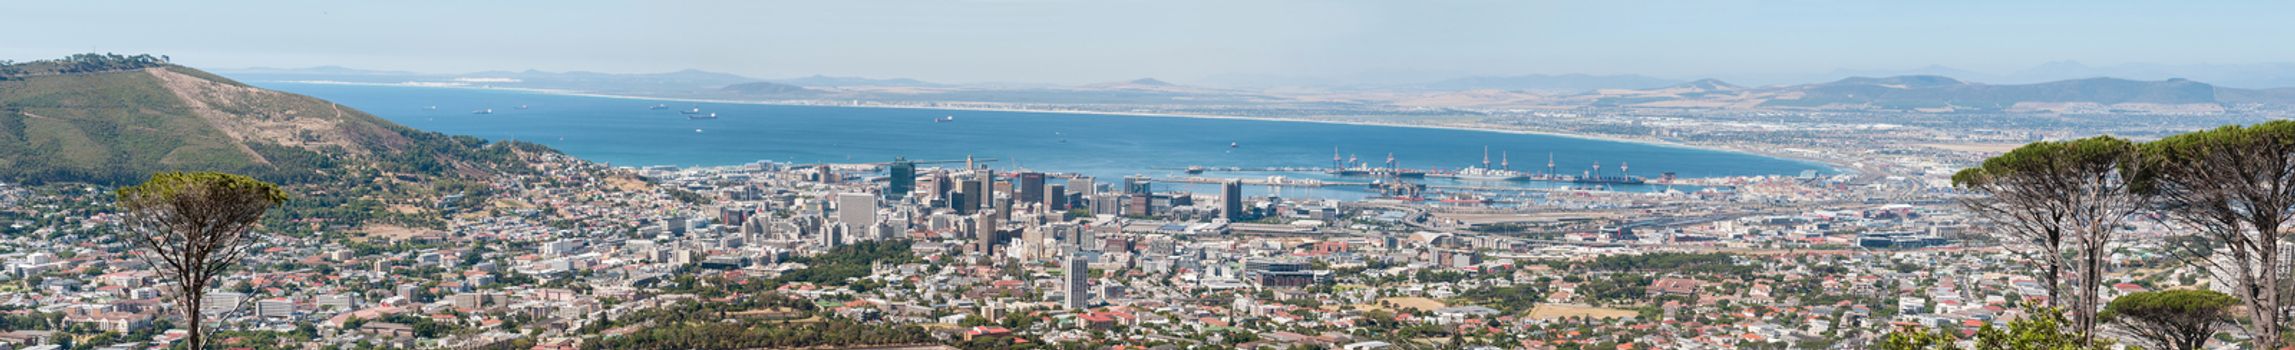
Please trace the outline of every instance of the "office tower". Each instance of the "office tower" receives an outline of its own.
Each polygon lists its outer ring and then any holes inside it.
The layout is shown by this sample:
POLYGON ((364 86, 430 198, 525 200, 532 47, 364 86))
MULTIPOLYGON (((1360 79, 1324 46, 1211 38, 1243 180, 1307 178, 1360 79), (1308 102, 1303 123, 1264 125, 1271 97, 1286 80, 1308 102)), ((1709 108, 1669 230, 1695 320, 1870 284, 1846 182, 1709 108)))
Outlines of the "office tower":
POLYGON ((1082 197, 1088 198, 1097 193, 1095 186, 1094 179, 1086 176, 1077 176, 1066 180, 1066 189, 1072 193, 1078 194, 1082 197))
POLYGON ((836 223, 831 225, 824 230, 822 235, 818 236, 820 240, 818 244, 820 247, 829 248, 840 246, 846 241, 845 237, 851 226, 841 223, 836 223))
POLYGON ((1062 222, 1063 223, 1053 223, 1042 226, 1042 230, 1046 232, 1041 244, 1048 246, 1054 246, 1059 244, 1054 240, 1064 240, 1071 241, 1077 238, 1075 234, 1079 227, 1075 224, 1062 222))
POLYGON ((1045 180, 1046 180, 1045 174, 1038 172, 1024 172, 1019 175, 1019 180, 1018 197, 1020 201, 1025 202, 1043 203, 1044 199, 1045 180))
POLYGON ((1150 178, 1134 176, 1124 178, 1124 193, 1139 196, 1143 196, 1152 193, 1150 178))
POLYGON ((1066 186, 1058 184, 1053 184, 1045 187, 1043 203, 1047 210, 1056 211, 1062 211, 1067 210, 1067 201, 1066 186))
POLYGON ((1092 227, 1079 227, 1074 229, 1073 233, 1072 240, 1079 251, 1095 250, 1100 245, 1096 240, 1092 227))
POLYGON ((1089 207, 1093 215, 1122 215, 1123 201, 1124 195, 1113 193, 1102 193, 1089 196, 1091 202, 1089 207))
POLYGON ((903 158, 898 158, 888 167, 888 186, 884 194, 886 199, 899 199, 907 197, 915 188, 916 180, 915 163, 908 161, 903 158))
POLYGON ((945 200, 956 189, 957 185, 949 176, 946 171, 934 171, 929 178, 930 185, 922 187, 930 193, 933 198, 945 200))
POLYGON ((983 210, 996 220, 1001 221, 1008 220, 1015 212, 1014 207, 1015 193, 1011 182, 991 182, 994 188, 989 194, 989 208, 983 210))
POLYGON ((1064 268, 1065 280, 1064 287, 1064 306, 1070 309, 1082 309, 1088 307, 1088 259, 1080 255, 1072 255, 1067 259, 1064 268))
POLYGON ((1126 201, 1124 215, 1137 216, 1152 216, 1152 196, 1144 194, 1138 194, 1134 195, 1126 195, 1126 201))
POLYGON ((981 168, 976 172, 980 175, 981 187, 981 195, 975 203, 977 212, 989 212, 1000 208, 998 201, 1001 195, 1008 195, 1010 185, 1007 180, 999 180, 996 173, 990 169, 981 168))
POLYGON ((839 174, 832 168, 826 165, 821 165, 816 167, 817 172, 816 172, 815 176, 819 182, 826 184, 835 184, 841 182, 841 174, 839 174))
POLYGON ((974 255, 981 257, 994 257, 996 249, 994 242, 986 238, 985 233, 982 239, 977 240, 970 245, 973 250, 974 255))
POLYGON ((740 226, 739 233, 745 236, 750 236, 761 235, 765 233, 767 229, 767 221, 762 217, 757 217, 753 216, 739 223, 740 226))
POLYGON ((718 223, 726 225, 741 225, 747 221, 757 210, 755 207, 746 205, 727 205, 719 209, 718 216, 718 223))
POLYGON ((980 235, 984 237, 994 236, 1001 230, 1000 215, 995 209, 985 209, 978 214, 978 218, 980 235))
POLYGON ((1230 221, 1242 221, 1244 214, 1242 191, 1242 186, 1240 180, 1234 180, 1230 179, 1222 184, 1222 215, 1230 221))
POLYGON ((1053 231, 1045 227, 1022 228, 1022 240, 1033 248, 1048 247, 1053 231))
POLYGON ((964 179, 958 200, 953 202, 958 213, 968 215, 976 213, 981 209, 989 196, 985 195, 988 188, 984 179, 964 179))
POLYGON ((839 193, 836 198, 837 212, 836 219, 856 229, 870 228, 876 224, 877 208, 877 200, 874 196, 864 193, 839 193))
POLYGON ((926 208, 938 208, 946 206, 945 197, 942 193, 937 190, 940 186, 935 178, 927 175, 916 178, 916 188, 912 190, 910 197, 917 199, 917 203, 921 204, 926 208))

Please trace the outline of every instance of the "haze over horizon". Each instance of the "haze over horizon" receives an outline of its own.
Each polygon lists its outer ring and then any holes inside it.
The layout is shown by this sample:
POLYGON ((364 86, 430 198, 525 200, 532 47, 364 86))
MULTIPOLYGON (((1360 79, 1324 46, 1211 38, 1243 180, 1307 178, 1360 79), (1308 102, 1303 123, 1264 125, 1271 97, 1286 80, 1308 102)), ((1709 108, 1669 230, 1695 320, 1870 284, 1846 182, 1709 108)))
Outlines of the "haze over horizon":
POLYGON ((766 78, 818 75, 909 78, 954 83, 1005 82, 1081 84, 1151 77, 1174 82, 1237 85, 1413 83, 1460 77, 1538 74, 1635 74, 1683 80, 1717 78, 1742 84, 1800 83, 1849 73, 1952 71, 2011 80, 2017 73, 2069 60, 2093 66, 2215 67, 2295 62, 2295 47, 2280 45, 2218 45, 2200 38, 2291 36, 2295 28, 2277 24, 2295 5, 2267 2, 2186 4, 2123 1, 2066 3, 1931 2, 1896 4, 1831 4, 1736 1, 1645 3, 1476 2, 1469 4, 1338 2, 1070 2, 1014 0, 1001 1, 822 3, 701 2, 668 4, 586 2, 580 6, 487 3, 447 12, 424 5, 271 3, 250 10, 158 2, 136 4, 30 3, 16 5, 27 13, 103 13, 114 20, 93 27, 68 16, 24 16, 0 23, 0 29, 27 33, 70 27, 74 35, 20 37, 0 59, 31 60, 89 51, 167 54, 184 64, 220 68, 337 66, 432 73, 527 70, 641 73, 697 69, 766 78))

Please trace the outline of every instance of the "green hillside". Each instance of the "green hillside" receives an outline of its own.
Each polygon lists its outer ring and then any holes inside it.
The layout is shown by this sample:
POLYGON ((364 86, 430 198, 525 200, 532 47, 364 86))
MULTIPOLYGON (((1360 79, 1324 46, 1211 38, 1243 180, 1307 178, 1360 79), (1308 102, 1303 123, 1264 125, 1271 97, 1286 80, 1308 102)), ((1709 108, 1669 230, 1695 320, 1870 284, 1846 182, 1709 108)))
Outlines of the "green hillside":
POLYGON ((0 182, 29 184, 76 183, 110 186, 136 183, 159 171, 222 171, 245 174, 286 185, 295 196, 279 219, 353 228, 373 221, 401 225, 436 227, 443 222, 432 204, 449 194, 463 194, 465 198, 484 198, 490 192, 483 182, 504 173, 531 173, 530 157, 555 153, 545 147, 528 143, 492 143, 477 138, 419 131, 320 99, 257 88, 150 56, 76 55, 67 59, 18 63, 0 62, 0 182))
POLYGON ((325 182, 357 170, 428 176, 460 177, 485 174, 502 168, 512 150, 469 137, 454 137, 411 129, 355 110, 310 97, 255 88, 194 69, 169 64, 143 56, 78 56, 69 59, 0 65, 0 115, 0 181, 29 183, 64 182, 119 184, 138 181, 158 170, 209 170, 242 173, 284 183, 325 182))

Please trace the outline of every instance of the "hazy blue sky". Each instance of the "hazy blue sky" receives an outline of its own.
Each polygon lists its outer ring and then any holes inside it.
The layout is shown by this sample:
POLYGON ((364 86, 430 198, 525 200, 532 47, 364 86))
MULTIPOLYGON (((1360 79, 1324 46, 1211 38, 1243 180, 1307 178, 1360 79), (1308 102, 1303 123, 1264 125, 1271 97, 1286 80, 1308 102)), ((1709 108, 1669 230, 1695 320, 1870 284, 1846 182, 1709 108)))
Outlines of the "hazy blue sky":
POLYGON ((1467 74, 1636 73, 1678 78, 1818 73, 1838 69, 1902 69, 1935 64, 1982 71, 2008 71, 2063 59, 2091 64, 2295 62, 2295 2, 2097 1, 1882 1, 1850 3, 1803 1, 1087 1, 982 0, 978 1, 723 1, 621 2, 229 1, 225 2, 63 1, 11 2, 5 6, 0 58, 24 60, 88 51, 169 53, 180 63, 209 67, 299 67, 325 65, 432 72, 520 69, 650 72, 695 68, 768 78, 816 74, 914 78, 956 82, 1099 82, 1150 76, 1180 81, 1247 75, 1340 78, 1446 77, 1467 74))

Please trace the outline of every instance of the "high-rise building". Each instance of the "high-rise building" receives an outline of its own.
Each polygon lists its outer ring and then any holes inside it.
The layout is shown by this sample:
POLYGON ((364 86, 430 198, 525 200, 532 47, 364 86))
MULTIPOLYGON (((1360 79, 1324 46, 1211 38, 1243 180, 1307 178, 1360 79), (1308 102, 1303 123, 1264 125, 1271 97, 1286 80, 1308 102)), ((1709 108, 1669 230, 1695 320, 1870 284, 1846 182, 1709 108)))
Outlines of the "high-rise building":
POLYGON ((1064 268, 1064 294, 1063 305, 1070 309, 1082 309, 1089 306, 1088 291, 1089 272, 1088 268, 1089 260, 1080 254, 1068 256, 1064 268))
POLYGON ((816 174, 814 175, 817 181, 826 184, 835 184, 840 182, 842 175, 836 172, 832 167, 825 165, 816 166, 816 174))
POLYGON ((1100 244, 1095 242, 1095 236, 1093 233, 1093 227, 1076 227, 1071 235, 1070 240, 1075 247, 1079 250, 1092 250, 1100 244))
POLYGON ((899 199, 907 197, 915 188, 916 178, 915 163, 901 158, 897 158, 888 168, 888 186, 884 194, 886 199, 899 199))
POLYGON ((1038 172, 1024 172, 1019 174, 1019 187, 1017 190, 1019 200, 1023 202, 1044 203, 1044 192, 1046 184, 1046 178, 1045 174, 1038 172))
POLYGON ((1137 216, 1153 216, 1153 200, 1152 196, 1144 194, 1138 194, 1136 195, 1127 195, 1125 198, 1125 206, 1123 212, 1124 215, 1137 216))
POLYGON ((878 207, 877 198, 865 193, 839 193, 836 198, 837 211, 836 219, 856 229, 868 228, 876 224, 877 211, 878 207))
POLYGON ((1242 185, 1240 181, 1231 179, 1222 184, 1222 216, 1230 221, 1240 221, 1244 220, 1244 212, 1242 192, 1242 185))
POLYGON ((955 190, 957 186, 948 175, 946 171, 934 171, 928 179, 930 184, 922 187, 929 191, 933 198, 944 200, 948 198, 949 194, 955 190))
POLYGON ((1021 238, 1023 242, 1036 248, 1048 246, 1054 231, 1045 227, 1030 227, 1021 229, 1021 238))
POLYGON ((957 201, 952 202, 955 206, 958 213, 969 215, 978 212, 983 206, 989 196, 987 196, 988 187, 985 181, 981 179, 968 179, 963 181, 957 201))
POLYGON ((1143 177, 1133 176, 1124 178, 1124 193, 1139 196, 1143 196, 1152 193, 1152 186, 1149 178, 1143 177))
POLYGON ((1113 193, 1102 193, 1089 196, 1091 203, 1088 205, 1093 215, 1122 215, 1123 201, 1124 195, 1113 193))
POLYGON ((991 235, 1001 232, 1002 226, 1002 214, 994 209, 985 209, 980 214, 980 224, 984 233, 991 235))
POLYGON ((1043 203, 1049 211, 1064 211, 1068 209, 1068 197, 1065 185, 1053 184, 1045 187, 1043 203))
POLYGON ((747 221, 757 210, 755 207, 747 205, 727 205, 719 209, 718 216, 718 223, 726 225, 741 225, 747 221))
POLYGON ((845 243, 847 233, 853 227, 842 223, 836 223, 825 228, 819 238, 818 246, 823 247, 836 247, 845 243))
POLYGON ((1083 197, 1087 198, 1097 193, 1095 186, 1094 179, 1086 176, 1077 176, 1066 180, 1066 188, 1069 192, 1079 194, 1083 197))
POLYGON ((990 206, 1002 213, 1008 215, 1012 213, 1011 208, 1011 204, 1015 199, 1016 193, 1011 182, 991 182, 993 189, 990 197, 987 197, 990 202, 990 206))

